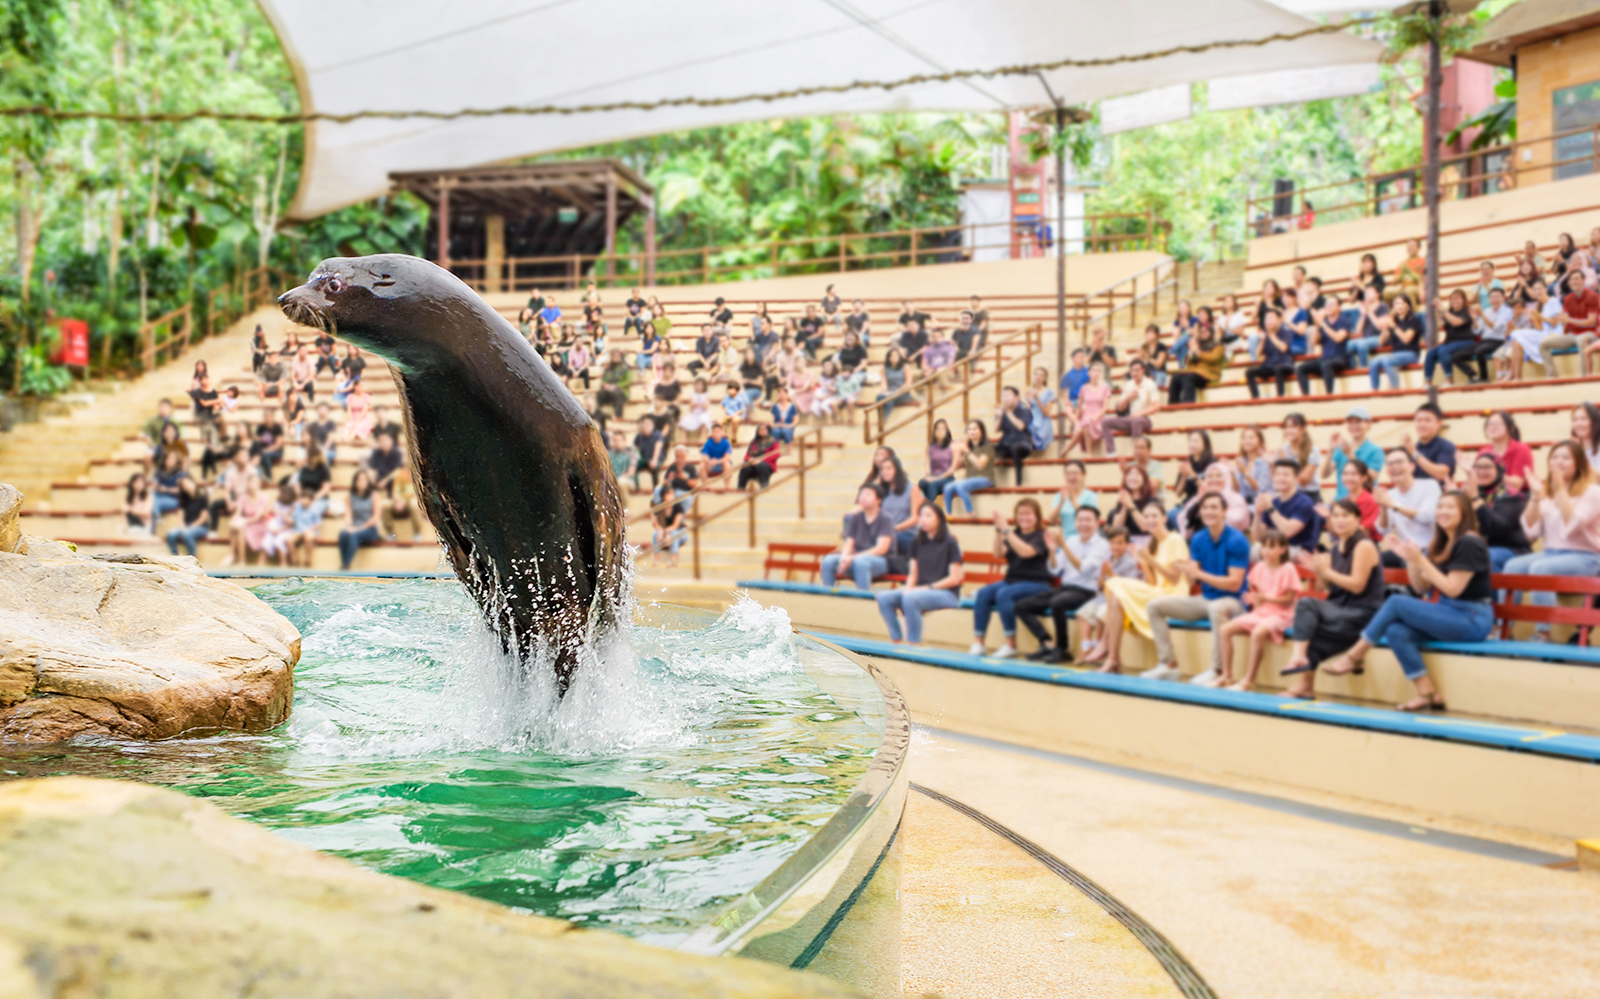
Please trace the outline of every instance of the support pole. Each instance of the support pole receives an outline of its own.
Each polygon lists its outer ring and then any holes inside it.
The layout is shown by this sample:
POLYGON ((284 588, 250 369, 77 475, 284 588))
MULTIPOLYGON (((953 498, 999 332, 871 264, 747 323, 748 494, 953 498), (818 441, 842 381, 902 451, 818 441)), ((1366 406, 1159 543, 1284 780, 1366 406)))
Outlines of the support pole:
POLYGON ((656 208, 653 196, 649 196, 647 200, 647 209, 644 238, 645 250, 645 274, 644 281, 647 286, 654 286, 655 282, 657 249, 656 244, 656 208))
POLYGON ((609 286, 614 287, 615 281, 614 253, 616 228, 618 212, 618 196, 615 173, 607 171, 606 182, 605 223, 605 236, 606 274, 609 286))
POLYGON ((441 176, 439 180, 439 200, 437 213, 438 237, 438 248, 437 261, 441 267, 449 270, 449 183, 448 178, 441 176))
MULTIPOLYGON (((1427 61, 1427 98, 1424 152, 1424 188, 1427 217, 1426 258, 1424 293, 1426 309, 1425 344, 1429 349, 1436 345, 1440 333, 1436 305, 1439 293, 1440 233, 1439 203, 1440 161, 1440 124, 1442 80, 1441 51, 1439 39, 1443 5, 1441 0, 1429 0, 1428 11, 1430 26, 1427 61)), ((1437 390, 1431 382, 1428 387, 1429 401, 1437 402, 1437 390)))

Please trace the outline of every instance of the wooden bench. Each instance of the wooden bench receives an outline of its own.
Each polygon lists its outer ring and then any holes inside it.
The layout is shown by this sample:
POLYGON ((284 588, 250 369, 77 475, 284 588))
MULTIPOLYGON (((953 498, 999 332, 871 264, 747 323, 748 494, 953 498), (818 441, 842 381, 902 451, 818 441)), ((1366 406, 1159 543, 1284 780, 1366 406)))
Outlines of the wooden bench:
MULTIPOLYGON (((963 586, 970 585, 980 586, 1003 581, 1006 569, 1006 560, 989 552, 978 552, 968 551, 963 553, 964 579, 963 586), (987 566, 988 570, 976 570, 974 566, 987 566)), ((904 583, 907 578, 905 574, 887 574, 874 581, 884 581, 894 586, 904 583)))
POLYGON ((784 569, 784 581, 793 581, 793 572, 807 572, 809 582, 815 582, 820 572, 822 557, 834 551, 838 546, 830 544, 771 542, 768 546, 768 553, 763 565, 765 578, 769 578, 774 569, 784 569))
POLYGON ((1583 597, 1581 606, 1540 606, 1508 602, 1494 604, 1494 610, 1499 636, 1503 640, 1509 639, 1512 622, 1527 621, 1544 624, 1564 624, 1576 626, 1579 647, 1589 647, 1591 629, 1600 623, 1600 577, 1505 574, 1495 574, 1490 578, 1496 593, 1552 592, 1558 595, 1577 595, 1583 597))

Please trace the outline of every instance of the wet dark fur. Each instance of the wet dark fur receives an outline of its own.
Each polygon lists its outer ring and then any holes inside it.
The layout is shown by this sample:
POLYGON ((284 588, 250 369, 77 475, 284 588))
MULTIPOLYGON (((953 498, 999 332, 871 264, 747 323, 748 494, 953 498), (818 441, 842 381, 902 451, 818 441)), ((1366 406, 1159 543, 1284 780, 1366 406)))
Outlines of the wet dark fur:
POLYGON ((323 260, 305 284, 278 299, 289 319, 326 330, 386 359, 394 369, 403 409, 416 490, 457 571, 506 647, 527 657, 541 641, 552 646, 560 690, 569 685, 580 645, 615 624, 625 591, 624 515, 621 498, 598 427, 517 330, 454 275, 426 260, 400 254, 323 260))

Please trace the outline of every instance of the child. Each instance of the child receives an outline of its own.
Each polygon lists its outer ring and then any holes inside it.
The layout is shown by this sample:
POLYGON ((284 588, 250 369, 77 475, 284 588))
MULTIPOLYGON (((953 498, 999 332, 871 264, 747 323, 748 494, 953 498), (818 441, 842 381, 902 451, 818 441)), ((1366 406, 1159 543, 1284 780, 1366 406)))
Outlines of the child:
POLYGON ((818 387, 813 399, 811 414, 817 417, 831 422, 841 401, 836 392, 838 377, 838 371, 835 362, 830 359, 823 362, 818 380, 818 387))
POLYGON ((226 434, 229 421, 234 417, 238 410, 239 404, 240 392, 237 386, 230 386, 224 393, 220 400, 221 405, 218 411, 217 425, 219 432, 226 434))
POLYGON ((328 504, 326 498, 318 498, 314 490, 302 489, 291 510, 291 523, 292 533, 288 543, 288 561, 290 565, 311 566, 316 542, 328 504))
POLYGON ((713 423, 711 427, 709 437, 702 445, 701 452, 706 458, 704 475, 707 481, 719 475, 723 478, 723 490, 729 487, 735 463, 731 459, 732 444, 723 434, 722 425, 713 423))
POLYGON ((290 547, 294 534, 294 507, 297 497, 295 487, 285 483, 279 489, 276 506, 267 527, 266 534, 261 547, 262 554, 267 557, 276 557, 280 565, 286 565, 290 552, 290 547))
POLYGON ((610 442, 609 455, 614 475, 618 482, 633 480, 637 489, 637 475, 639 452, 631 446, 624 431, 617 430, 612 432, 610 442))
POLYGON ((720 401, 723 412, 723 422, 729 433, 730 437, 736 434, 735 429, 739 423, 743 422, 748 413, 749 405, 748 398, 743 394, 741 385, 735 381, 730 381, 727 386, 727 395, 720 401))
POLYGON ((702 377, 694 380, 687 413, 680 420, 678 425, 688 436, 690 440, 714 422, 711 412, 707 381, 702 377))
POLYGON ((1101 419, 1105 414, 1111 388, 1107 378, 1105 366, 1100 363, 1091 364, 1089 382, 1080 390, 1075 417, 1077 428, 1060 453, 1065 456, 1075 446, 1081 446, 1087 454, 1092 445, 1099 445, 1102 439, 1101 419))
POLYGON ((1105 582, 1114 576, 1143 580, 1144 575, 1137 560, 1130 550, 1130 536, 1125 527, 1113 526, 1103 532, 1108 542, 1111 556, 1100 568, 1100 582, 1101 594, 1079 608, 1074 615, 1080 630, 1080 655, 1085 655, 1098 645, 1100 637, 1103 633, 1103 616, 1107 605, 1103 593, 1105 582))
POLYGON ((1225 623, 1219 632, 1220 676, 1215 685, 1238 691, 1250 691, 1260 665, 1267 639, 1280 644, 1284 641, 1285 631, 1291 624, 1300 589, 1300 578, 1297 568, 1288 558, 1288 544, 1284 534, 1275 530, 1268 530, 1262 535, 1261 546, 1262 559, 1251 568, 1247 576, 1248 590, 1243 600, 1252 610, 1225 623), (1248 634, 1250 641, 1249 661, 1244 675, 1236 684, 1232 679, 1233 638, 1248 634))

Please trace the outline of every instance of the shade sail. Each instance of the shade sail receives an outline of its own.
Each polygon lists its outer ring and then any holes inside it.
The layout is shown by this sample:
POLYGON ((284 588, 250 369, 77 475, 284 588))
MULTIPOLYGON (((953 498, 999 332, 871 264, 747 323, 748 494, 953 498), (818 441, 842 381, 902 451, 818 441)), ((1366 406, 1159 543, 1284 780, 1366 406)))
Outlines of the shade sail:
MULTIPOLYGON (((1314 23, 1265 0, 698 0, 475 0, 470 4, 391 0, 379 6, 347 0, 260 0, 295 68, 304 110, 335 113, 584 104, 686 97, 713 98, 1059 60, 1105 58, 1304 30, 1314 23)), ((994 111, 1049 103, 1037 76, 930 81, 896 90, 868 89, 720 105, 531 116, 314 122, 307 126, 307 159, 289 216, 306 219, 386 192, 389 171, 463 167, 641 136, 748 120, 851 112, 994 111)), ((1049 87, 1071 103, 1217 77, 1377 61, 1381 47, 1343 32, 1245 48, 1221 48, 1145 61, 1047 72, 1049 87)))

